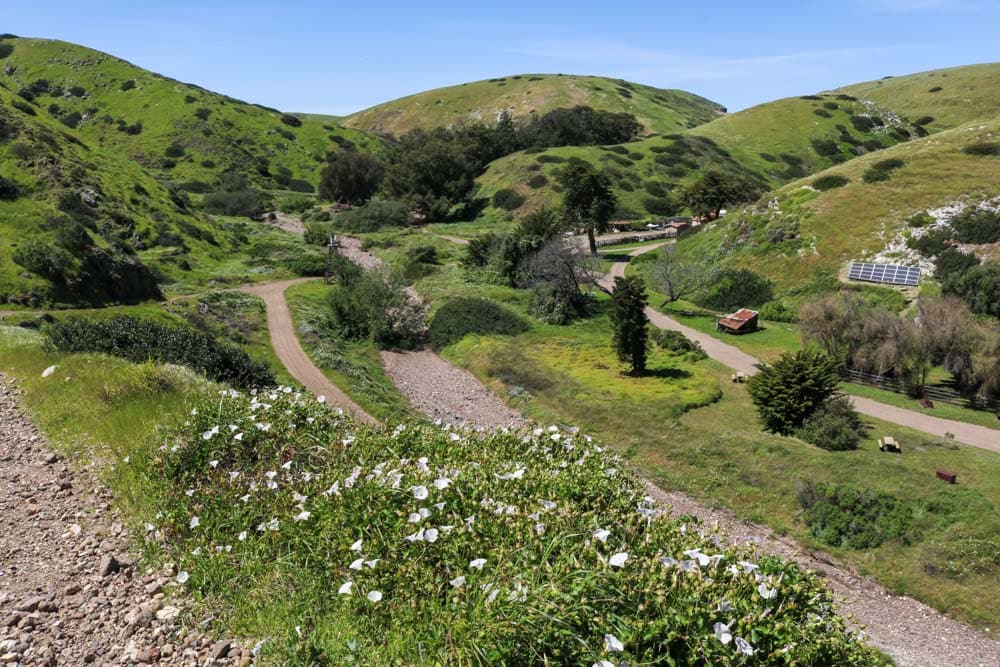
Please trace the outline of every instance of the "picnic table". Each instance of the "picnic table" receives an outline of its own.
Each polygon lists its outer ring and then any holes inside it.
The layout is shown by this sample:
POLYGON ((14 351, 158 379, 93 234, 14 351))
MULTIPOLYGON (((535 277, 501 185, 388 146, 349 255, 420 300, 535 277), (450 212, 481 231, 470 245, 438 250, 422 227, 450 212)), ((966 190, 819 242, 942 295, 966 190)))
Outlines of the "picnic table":
POLYGON ((901 453, 901 447, 897 441, 891 436, 885 436, 878 440, 879 450, 885 452, 890 452, 901 453))

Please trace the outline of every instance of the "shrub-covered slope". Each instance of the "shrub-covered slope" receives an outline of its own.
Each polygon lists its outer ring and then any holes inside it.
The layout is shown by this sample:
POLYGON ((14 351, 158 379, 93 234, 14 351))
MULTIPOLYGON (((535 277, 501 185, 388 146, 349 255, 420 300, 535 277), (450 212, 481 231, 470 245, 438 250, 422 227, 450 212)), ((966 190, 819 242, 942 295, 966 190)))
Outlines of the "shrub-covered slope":
POLYGON ((526 211, 543 205, 556 206, 560 203, 559 175, 570 159, 577 158, 589 162, 609 177, 619 203, 616 218, 640 218, 650 215, 672 215, 684 208, 675 200, 683 186, 695 180, 709 168, 742 175, 757 183, 764 189, 773 184, 763 175, 746 170, 727 152, 707 138, 678 134, 671 134, 615 146, 553 148, 539 152, 520 152, 494 161, 478 180, 479 194, 490 200, 500 190, 512 190, 524 197, 520 209, 526 211))
POLYGON ((76 130, 82 138, 132 159, 156 174, 178 183, 197 181, 213 184, 221 172, 233 169, 264 189, 314 189, 327 152, 348 142, 359 147, 369 147, 373 140, 356 131, 339 127, 332 119, 310 115, 295 116, 221 95, 150 72, 115 57, 77 45, 53 40, 18 38, 6 38, 0 41, 7 55, 0 60, 0 83, 32 100, 39 115, 48 117, 76 130))
POLYGON ((372 133, 398 136, 416 128, 436 128, 480 122, 493 122, 501 112, 507 111, 515 118, 526 118, 533 114, 542 115, 554 109, 581 105, 612 112, 623 112, 635 115, 647 132, 674 132, 710 121, 725 111, 719 104, 681 90, 661 89, 620 80, 588 76, 543 74, 525 74, 463 84, 424 92, 378 105, 351 115, 343 121, 346 126, 372 133))
POLYGON ((137 300, 159 296, 155 278, 137 254, 144 248, 158 247, 184 248, 194 253, 216 252, 227 237, 191 211, 184 195, 170 191, 136 164, 112 150, 81 141, 75 133, 0 85, 0 300, 32 304, 50 300, 75 303, 137 300))
POLYGON ((766 206, 729 217, 681 244, 686 250, 713 262, 725 261, 749 267, 787 287, 819 280, 832 280, 850 259, 871 258, 884 250, 903 247, 910 217, 927 210, 962 202, 977 203, 1000 195, 1000 156, 968 154, 965 149, 972 145, 1000 146, 1000 118, 987 122, 975 122, 867 155, 787 185, 775 192, 766 206), (841 183, 847 183, 823 191, 814 186, 841 183))
POLYGON ((931 132, 950 129, 974 120, 986 120, 1000 115, 1000 62, 934 70, 851 85, 832 91, 837 94, 846 94, 873 101, 919 123, 931 132))
POLYGON ((776 183, 782 183, 817 172, 828 167, 909 139, 923 133, 920 129, 901 118, 890 109, 837 95, 808 95, 773 101, 731 114, 691 130, 690 134, 712 139, 729 152, 746 167, 765 174, 776 183))

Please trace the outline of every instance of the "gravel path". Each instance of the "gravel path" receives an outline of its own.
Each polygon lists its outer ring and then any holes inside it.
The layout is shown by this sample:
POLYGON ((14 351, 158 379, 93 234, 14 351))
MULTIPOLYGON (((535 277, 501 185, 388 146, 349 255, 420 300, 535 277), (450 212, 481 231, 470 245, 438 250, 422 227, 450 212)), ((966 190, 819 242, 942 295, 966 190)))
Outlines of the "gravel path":
POLYGON ((454 366, 433 352, 427 350, 416 352, 381 352, 381 360, 387 374, 415 408, 433 420, 480 430, 492 430, 503 427, 516 427, 526 424, 521 416, 509 407, 468 372, 454 366))
MULTIPOLYGON (((851 400, 858 412, 878 419, 924 432, 937 437, 945 437, 946 432, 952 434, 957 442, 1000 453, 1000 431, 986 427, 932 416, 893 406, 870 399, 851 396, 851 400)), ((659 328, 679 331, 690 339, 698 342, 710 357, 733 369, 751 374, 755 372, 758 359, 734 346, 723 342, 710 335, 690 328, 648 306, 645 311, 651 323, 659 328)), ((627 262, 615 262, 608 273, 597 282, 608 293, 612 290, 615 277, 624 276, 627 262)), ((665 243, 652 243, 632 250, 628 256, 633 257, 653 251, 665 243)))
POLYGON ((204 619, 191 617, 193 605, 173 582, 172 573, 141 570, 128 550, 129 539, 108 490, 100 485, 88 470, 80 470, 54 453, 20 410, 14 384, 0 373, 0 599, 0 665, 77 665, 162 664, 166 665, 249 664, 252 655, 229 641, 216 642, 189 628, 204 619))

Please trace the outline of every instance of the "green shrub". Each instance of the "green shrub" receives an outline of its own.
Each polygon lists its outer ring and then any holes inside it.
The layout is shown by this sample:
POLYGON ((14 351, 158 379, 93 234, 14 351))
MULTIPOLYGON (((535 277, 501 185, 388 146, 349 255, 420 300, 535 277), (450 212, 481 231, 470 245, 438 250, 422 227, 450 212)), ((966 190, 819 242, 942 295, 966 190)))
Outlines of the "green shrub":
POLYGON ((799 438, 809 443, 830 451, 843 451, 856 449, 866 434, 867 427, 846 396, 828 401, 806 418, 795 434, 799 438))
POLYGON ((165 148, 165 153, 166 157, 171 158, 179 158, 185 156, 185 149, 181 145, 176 143, 172 143, 165 148))
POLYGON ((179 183, 178 188, 186 192, 200 194, 204 194, 212 191, 214 187, 210 184, 202 181, 193 180, 179 183))
POLYGON ((840 108, 836 102, 831 101, 827 101, 823 103, 823 107, 828 110, 836 110, 840 108))
POLYGON ((537 156, 536 160, 539 163, 545 164, 552 163, 561 163, 566 162, 566 159, 558 155, 545 154, 537 156))
POLYGON ((651 339, 654 344, 661 349, 683 357, 686 362, 693 363, 706 359, 708 356, 697 341, 692 341, 678 331, 654 328, 651 333, 651 339))
POLYGON ((850 121, 855 130, 865 133, 869 133, 876 127, 882 125, 881 120, 875 117, 856 114, 850 115, 850 121))
POLYGON ((884 148, 883 144, 877 139, 872 139, 864 140, 863 145, 865 149, 870 152, 881 150, 884 148))
POLYGON ((825 118, 832 118, 833 114, 829 111, 825 109, 821 108, 813 109, 813 113, 818 116, 825 118))
POLYGON ((434 264, 438 262, 437 251, 435 246, 427 244, 408 247, 406 253, 407 261, 411 263, 434 264))
POLYGON ((921 117, 914 121, 914 125, 921 127, 925 126, 931 123, 935 120, 933 116, 926 115, 921 117))
POLYGON ((470 334, 491 335, 514 335, 527 331, 531 325, 517 313, 490 300, 477 297, 463 297, 448 301, 436 312, 430 323, 428 334, 431 344, 438 350, 470 334))
POLYGON ((10 179, 0 176, 0 201, 13 201, 22 196, 23 190, 18 183, 10 179))
POLYGON ((206 121, 211 116, 212 110, 204 107, 200 107, 195 110, 194 115, 201 120, 206 121))
POLYGON ((773 364, 759 363, 760 371, 751 377, 748 383, 748 390, 765 430, 785 435, 796 432, 804 422, 834 396, 839 383, 838 370, 840 363, 816 350, 808 348, 794 353, 783 353, 773 364))
POLYGON ((939 92, 944 89, 940 86, 934 86, 927 91, 930 93, 934 93, 939 92))
POLYGON ((696 301, 701 306, 721 311, 730 311, 744 307, 757 308, 773 298, 773 284, 765 278, 747 269, 733 269, 725 268, 716 272, 709 282, 710 286, 697 296, 696 301))
POLYGON ((947 248, 936 257, 935 264, 935 276, 938 280, 943 282, 949 279, 954 279, 980 264, 980 260, 974 255, 965 253, 953 248, 947 248))
POLYGON ((893 496, 882 492, 858 490, 848 486, 835 486, 816 483, 802 483, 797 490, 798 501, 805 511, 803 518, 813 536, 834 547, 854 549, 872 549, 889 540, 895 540, 905 545, 913 541, 912 512, 909 506, 893 496))
POLYGON ((423 313, 421 308, 411 301, 399 277, 387 271, 357 271, 346 267, 351 261, 346 259, 340 264, 343 269, 335 271, 339 283, 331 290, 328 300, 331 316, 331 326, 344 338, 356 340, 370 339, 382 349, 395 348, 411 349, 419 345, 423 338, 423 313))
POLYGON ((346 230, 359 233, 374 232, 386 227, 403 227, 409 222, 409 209, 405 204, 396 201, 375 199, 363 206, 337 215, 335 221, 346 230))
POLYGON ((491 201, 494 207, 508 211, 512 211, 520 207, 526 201, 526 197, 511 189, 501 189, 494 194, 491 201))
POLYGON ((87 94, 86 90, 80 86, 71 86, 67 91, 71 96, 79 98, 85 97, 87 94))
POLYGON ((0 60, 7 58, 14 50, 14 45, 5 43, 0 43, 0 60))
POLYGON ((201 203, 207 212, 219 215, 255 217, 261 214, 265 210, 260 192, 250 188, 244 188, 239 190, 229 191, 219 191, 206 194, 201 203))
POLYGON ((305 193, 315 193, 315 186, 311 183, 303 179, 291 179, 286 183, 286 188, 294 192, 305 193))
POLYGON ((315 200, 312 198, 299 193, 294 195, 288 195, 278 198, 275 203, 277 210, 286 213, 302 213, 308 210, 314 205, 315 200))
POLYGON ((929 214, 926 211, 922 211, 913 215, 907 219, 907 225, 912 228, 921 228, 934 223, 935 221, 934 217, 929 214))
POLYGON ((136 83, 134 79, 129 79, 122 82, 119 87, 121 91, 128 91, 133 89, 136 87, 136 83))
POLYGON ((80 317, 72 317, 56 321, 45 328, 45 333, 50 345, 57 350, 68 352, 97 352, 119 357, 136 362, 155 361, 185 365, 205 373, 210 378, 245 388, 274 385, 274 376, 265 364, 255 362, 240 348, 219 341, 209 334, 184 327, 166 326, 155 321, 127 316, 117 316, 104 320, 92 320, 80 317))
POLYGON ((543 174, 537 174, 529 178, 527 182, 528 187, 535 189, 541 188, 545 186, 549 183, 549 179, 543 174))
POLYGON ((870 184, 889 180, 891 173, 888 171, 872 168, 868 168, 864 173, 862 177, 863 182, 870 184))
POLYGON ((951 219, 950 224, 955 233, 955 237, 959 242, 969 244, 989 244, 1000 240, 1000 214, 994 212, 973 207, 969 207, 951 219))
POLYGON ((792 323, 797 322, 799 317, 798 313, 795 309, 790 307, 783 300, 773 300, 766 303, 761 306, 759 312, 760 319, 776 322, 781 322, 792 323))
POLYGON ((844 176, 837 174, 831 174, 815 179, 812 183, 813 187, 821 191, 826 191, 845 186, 851 181, 844 176))
POLYGON ((812 139, 811 143, 817 154, 828 157, 840 153, 840 147, 836 141, 827 139, 812 139))
POLYGON ((291 127, 302 127, 302 121, 294 115, 288 114, 283 114, 279 117, 280 122, 291 127))
POLYGON ((968 145, 963 148, 963 153, 974 156, 996 156, 1000 155, 1000 142, 987 142, 978 142, 968 145))
POLYGON ((15 108, 31 116, 36 116, 37 114, 35 108, 28 103, 24 101, 14 99, 16 100, 11 100, 11 105, 15 108))

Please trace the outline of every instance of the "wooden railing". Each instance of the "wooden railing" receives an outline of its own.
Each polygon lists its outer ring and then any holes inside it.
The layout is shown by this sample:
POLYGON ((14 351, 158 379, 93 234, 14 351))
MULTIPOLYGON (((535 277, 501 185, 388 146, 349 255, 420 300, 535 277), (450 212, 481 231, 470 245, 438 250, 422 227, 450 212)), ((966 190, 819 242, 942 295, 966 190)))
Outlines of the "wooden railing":
MULTIPOLYGON (((923 386, 921 390, 922 395, 930 400, 978 410, 995 411, 1000 409, 1000 401, 983 399, 971 400, 953 389, 939 386, 923 386)), ((908 394, 903 382, 897 379, 863 372, 853 369, 844 368, 840 371, 843 378, 848 381, 875 387, 902 394, 908 394)))

